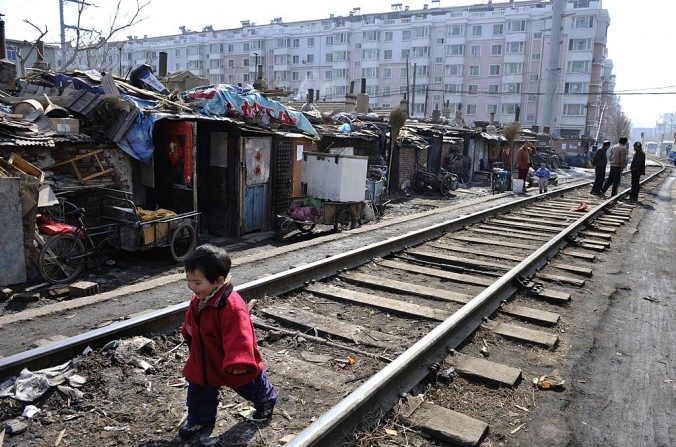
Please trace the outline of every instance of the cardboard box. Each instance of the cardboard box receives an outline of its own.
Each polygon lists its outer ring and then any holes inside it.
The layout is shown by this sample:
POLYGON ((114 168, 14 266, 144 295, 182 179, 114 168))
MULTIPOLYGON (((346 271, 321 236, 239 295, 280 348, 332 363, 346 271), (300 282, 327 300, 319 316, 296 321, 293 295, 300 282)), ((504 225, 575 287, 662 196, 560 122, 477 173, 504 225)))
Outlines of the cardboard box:
POLYGON ((154 222, 142 227, 143 241, 144 245, 146 245, 163 242, 168 243, 171 230, 173 227, 174 222, 154 222))
POLYGON ((63 134, 79 134, 79 120, 74 118, 50 118, 52 126, 56 133, 63 134))

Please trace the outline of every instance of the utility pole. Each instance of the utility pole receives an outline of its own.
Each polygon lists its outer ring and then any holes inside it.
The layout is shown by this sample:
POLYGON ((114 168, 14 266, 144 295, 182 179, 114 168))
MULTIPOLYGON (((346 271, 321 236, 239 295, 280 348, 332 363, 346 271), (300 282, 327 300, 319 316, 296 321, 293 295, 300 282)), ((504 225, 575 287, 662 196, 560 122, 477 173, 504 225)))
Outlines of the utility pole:
POLYGON ((545 96, 543 126, 549 126, 552 130, 554 127, 554 111, 558 102, 557 93, 559 79, 561 75, 560 58, 562 33, 564 6, 564 0, 553 0, 553 9, 548 68, 546 73, 547 77, 545 85, 545 96))
POLYGON ((412 106, 411 110, 412 112, 411 116, 414 116, 415 112, 415 104, 416 84, 417 64, 418 63, 414 63, 413 77, 413 81, 411 97, 412 106))
POLYGON ((424 111, 423 118, 426 118, 427 114, 429 99, 429 86, 426 86, 425 95, 424 111))
MULTIPOLYGON (((81 5, 89 6, 90 4, 85 2, 84 0, 58 0, 59 4, 60 26, 61 52, 61 65, 65 64, 66 58, 66 37, 65 35, 66 29, 77 29, 78 27, 65 24, 64 17, 64 4, 67 2, 75 3, 81 5)), ((83 28, 80 28, 81 30, 90 31, 83 28)))
POLYGON ((406 87, 407 109, 406 108, 407 116, 407 117, 411 116, 410 113, 412 109, 410 102, 411 95, 410 88, 410 81, 409 70, 410 66, 409 61, 409 51, 407 51, 406 54, 406 83, 407 83, 406 87))

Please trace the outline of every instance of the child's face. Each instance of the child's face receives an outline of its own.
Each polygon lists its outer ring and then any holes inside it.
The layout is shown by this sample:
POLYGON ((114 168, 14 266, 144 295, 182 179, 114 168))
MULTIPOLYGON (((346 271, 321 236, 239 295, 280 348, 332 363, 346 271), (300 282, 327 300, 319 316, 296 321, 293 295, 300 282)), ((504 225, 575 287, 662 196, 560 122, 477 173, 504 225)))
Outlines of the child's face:
POLYGON ((201 270, 197 269, 193 271, 186 271, 187 283, 189 289, 200 299, 202 299, 206 297, 223 284, 225 280, 223 276, 219 276, 213 284, 206 278, 201 270))

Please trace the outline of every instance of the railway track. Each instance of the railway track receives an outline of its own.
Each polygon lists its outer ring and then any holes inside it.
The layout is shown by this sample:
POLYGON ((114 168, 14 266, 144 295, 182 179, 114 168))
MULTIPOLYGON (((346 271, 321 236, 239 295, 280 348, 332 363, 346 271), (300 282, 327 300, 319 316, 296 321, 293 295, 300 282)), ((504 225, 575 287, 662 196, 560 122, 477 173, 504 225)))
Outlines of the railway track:
MULTIPOLYGON (((282 435, 294 435, 287 446, 338 445, 350 439, 356 428, 371 426, 399 402, 401 395, 451 365, 460 373, 515 387, 521 375, 514 369, 460 352, 448 358, 449 349, 455 349, 479 329, 495 336, 556 350, 559 337, 550 329, 560 320, 555 308, 570 301, 572 289, 583 287, 596 253, 607 250, 617 229, 630 218, 632 208, 615 200, 587 196, 587 186, 566 188, 543 196, 520 199, 508 205, 476 213, 241 285, 238 290, 245 298, 257 298, 253 319, 263 340, 262 354, 282 397, 274 420, 253 435, 262 438, 261 445, 274 445, 282 435), (576 211, 584 201, 587 210, 576 211)), ((172 333, 183 318, 185 303, 0 360, 0 377, 5 377, 27 367, 34 370, 68 360, 88 346, 96 349, 109 341, 138 334, 172 333)), ((436 433, 442 443, 454 440, 471 446, 481 441, 488 427, 486 423, 439 406, 410 400, 404 412, 409 423, 428 433, 436 433), (456 421, 461 430, 440 431, 429 425, 429 414, 456 421)), ((172 334, 157 341, 166 352, 153 358, 157 373, 154 380, 137 378, 145 392, 152 395, 152 383, 168 383, 178 377, 186 351, 172 334)), ((226 446, 251 441, 251 430, 226 418, 210 437, 226 446)), ((155 400, 167 405, 164 416, 180 418, 183 390, 155 385, 155 400)), ((92 369, 110 364, 99 351, 83 361, 92 369)), ((129 429, 118 435, 137 444, 152 438, 129 429)), ((156 439, 171 439, 175 426, 158 423, 163 434, 153 433, 156 439)), ((125 392, 110 398, 105 400, 114 408, 125 403, 125 392)), ((92 437, 82 445, 100 445, 101 435, 92 437)), ((227 414, 239 409, 241 404, 226 404, 227 414)), ((107 372, 106 386, 118 382, 107 372)), ((653 179, 664 170, 664 166, 645 180, 653 179)), ((92 386, 92 395, 102 393, 92 386)))

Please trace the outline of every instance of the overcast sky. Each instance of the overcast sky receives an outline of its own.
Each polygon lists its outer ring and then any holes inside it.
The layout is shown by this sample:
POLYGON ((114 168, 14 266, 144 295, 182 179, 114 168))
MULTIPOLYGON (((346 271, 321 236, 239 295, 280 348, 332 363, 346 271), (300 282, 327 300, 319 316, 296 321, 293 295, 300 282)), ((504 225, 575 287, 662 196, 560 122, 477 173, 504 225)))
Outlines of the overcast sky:
MULTIPOLYGON (((603 7, 609 10, 611 21, 609 32, 608 50, 617 79, 616 91, 676 92, 676 57, 673 49, 676 38, 676 0, 602 0, 603 7)), ((190 30, 200 30, 209 24, 218 29, 238 27, 241 20, 250 20, 258 24, 268 24, 272 18, 281 17, 286 21, 324 18, 330 14, 347 15, 353 7, 361 7, 361 13, 390 11, 390 5, 402 0, 353 0, 349 3, 342 0, 295 0, 291 1, 251 0, 244 2, 230 2, 215 0, 191 0, 184 2, 161 0, 151 0, 151 5, 144 10, 145 20, 133 29, 123 31, 118 39, 131 34, 154 36, 179 33, 179 26, 184 25, 190 30)), ((49 31, 46 41, 59 42, 59 0, 0 0, 0 13, 5 14, 7 38, 33 40, 38 36, 37 31, 22 21, 26 19, 39 26, 47 26, 49 31)), ((676 112, 676 95, 646 95, 621 95, 621 103, 636 127, 652 127, 662 112, 676 112)), ((87 0, 92 4, 103 5, 87 11, 87 22, 81 25, 86 28, 102 29, 109 25, 113 7, 118 0, 87 0)), ((454 6, 488 2, 486 0, 441 0, 440 6, 454 6)), ((76 5, 66 3, 65 22, 76 19, 76 5)), ((430 0, 403 1, 414 10, 430 0)), ((137 0, 122 0, 123 7, 127 13, 137 0)), ((494 0, 498 4, 504 0, 494 0)))

